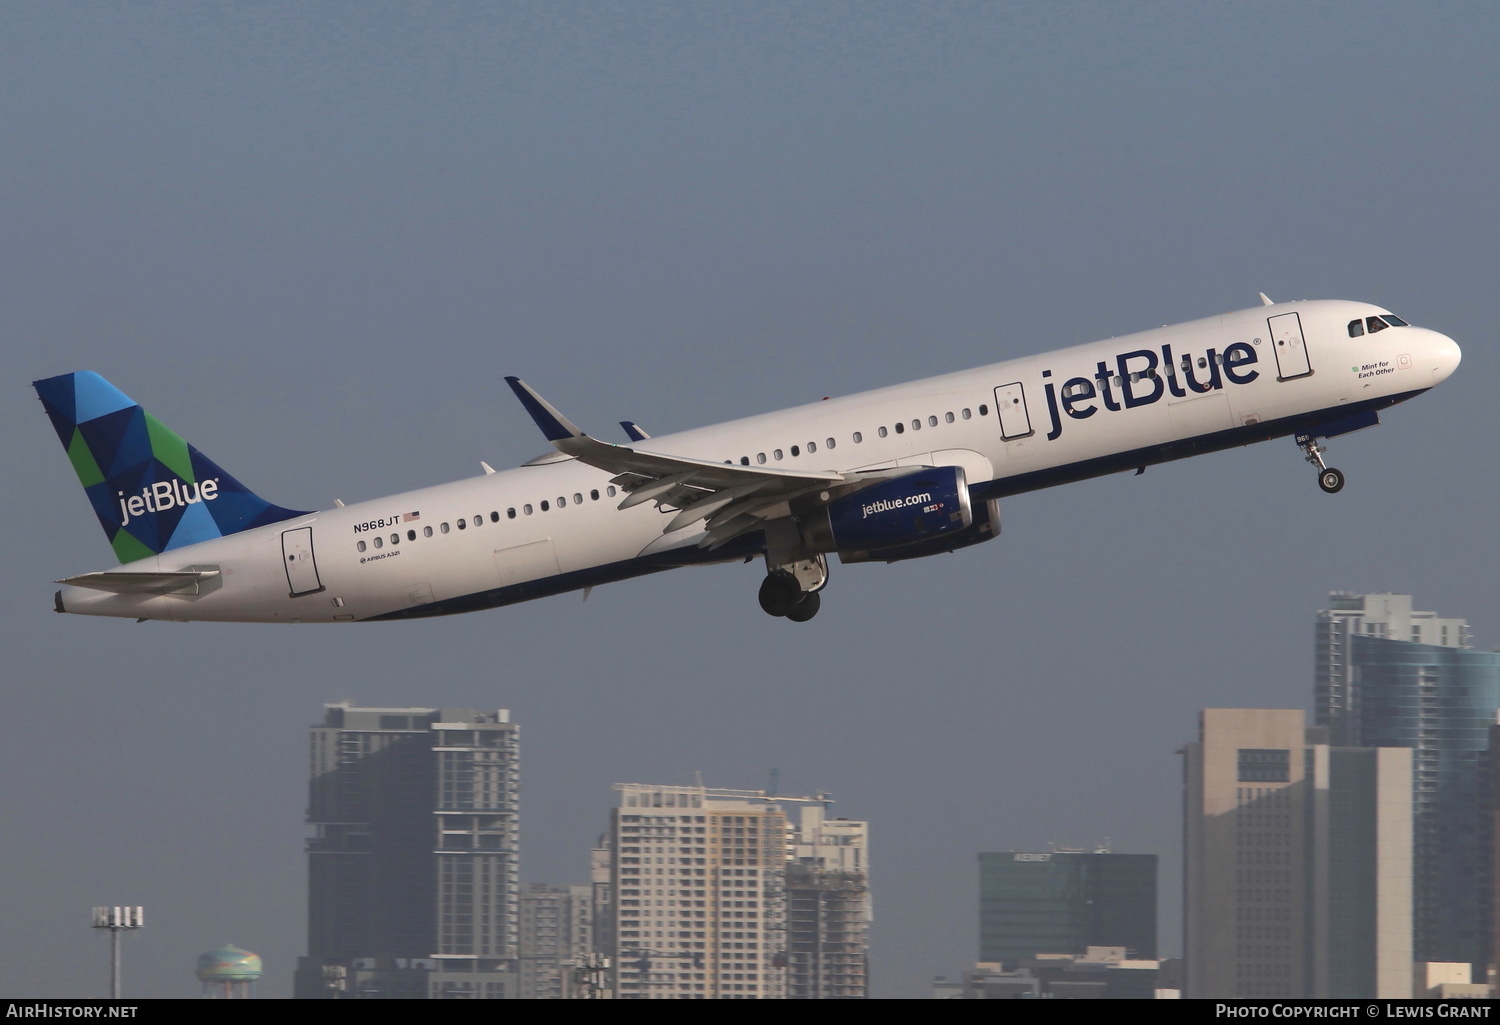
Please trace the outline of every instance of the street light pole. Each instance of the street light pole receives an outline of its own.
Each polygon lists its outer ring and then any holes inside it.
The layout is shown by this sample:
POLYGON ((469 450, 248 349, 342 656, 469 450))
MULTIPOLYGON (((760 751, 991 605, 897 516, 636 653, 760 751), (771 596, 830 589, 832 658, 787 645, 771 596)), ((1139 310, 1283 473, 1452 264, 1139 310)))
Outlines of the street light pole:
POLYGON ((111 937, 111 998, 117 999, 121 998, 121 967, 120 936, 122 932, 140 928, 143 923, 143 906, 105 906, 93 908, 93 929, 108 929, 111 937))

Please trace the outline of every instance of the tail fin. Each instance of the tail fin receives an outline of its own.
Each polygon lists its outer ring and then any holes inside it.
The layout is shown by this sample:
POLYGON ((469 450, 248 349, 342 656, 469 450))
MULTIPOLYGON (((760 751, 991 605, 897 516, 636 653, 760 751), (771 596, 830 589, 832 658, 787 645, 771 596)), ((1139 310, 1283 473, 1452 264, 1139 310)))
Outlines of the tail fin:
POLYGON ((305 514, 263 501, 95 372, 79 372, 32 382, 121 564, 177 548, 305 514))

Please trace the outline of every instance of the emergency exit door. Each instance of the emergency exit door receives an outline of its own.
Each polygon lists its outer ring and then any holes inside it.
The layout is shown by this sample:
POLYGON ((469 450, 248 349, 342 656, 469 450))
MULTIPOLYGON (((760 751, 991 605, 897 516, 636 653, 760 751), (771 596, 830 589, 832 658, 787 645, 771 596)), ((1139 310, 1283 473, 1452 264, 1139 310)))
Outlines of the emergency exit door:
POLYGON ((1007 441, 1029 436, 1035 432, 1030 423, 1022 382, 1018 382, 996 387, 995 392, 996 408, 1001 427, 1002 437, 1007 441))

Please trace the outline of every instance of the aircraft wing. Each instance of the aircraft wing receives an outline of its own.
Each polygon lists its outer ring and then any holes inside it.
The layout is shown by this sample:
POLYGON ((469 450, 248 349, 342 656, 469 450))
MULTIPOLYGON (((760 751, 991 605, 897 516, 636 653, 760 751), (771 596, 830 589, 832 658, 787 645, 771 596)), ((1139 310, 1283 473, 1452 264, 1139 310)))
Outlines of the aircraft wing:
POLYGON ((677 514, 662 527, 665 534, 702 520, 707 521, 700 547, 715 548, 744 533, 761 527, 765 521, 791 515, 790 502, 821 491, 848 493, 874 481, 917 471, 917 467, 898 467, 887 470, 853 472, 796 470, 758 466, 754 467, 658 453, 599 441, 580 430, 531 388, 514 376, 505 379, 555 449, 614 475, 612 482, 626 492, 621 510, 652 500, 662 509, 677 509, 677 514))

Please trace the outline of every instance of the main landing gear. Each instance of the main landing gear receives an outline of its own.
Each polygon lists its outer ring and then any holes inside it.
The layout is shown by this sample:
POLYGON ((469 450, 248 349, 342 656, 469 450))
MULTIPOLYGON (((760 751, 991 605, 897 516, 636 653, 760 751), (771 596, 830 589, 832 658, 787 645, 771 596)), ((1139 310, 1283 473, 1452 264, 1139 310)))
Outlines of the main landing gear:
POLYGON ((1305 435, 1297 435, 1297 443, 1306 454, 1306 461, 1315 465, 1318 469, 1318 483, 1323 492, 1331 494, 1337 493, 1344 487, 1345 477, 1341 471, 1327 466, 1323 458, 1327 446, 1321 446, 1317 443, 1318 439, 1305 435))
POLYGON ((827 583, 828 572, 826 559, 820 554, 811 559, 771 569, 761 585, 758 596, 761 607, 767 614, 799 623, 810 621, 820 611, 821 601, 819 593, 827 583))

